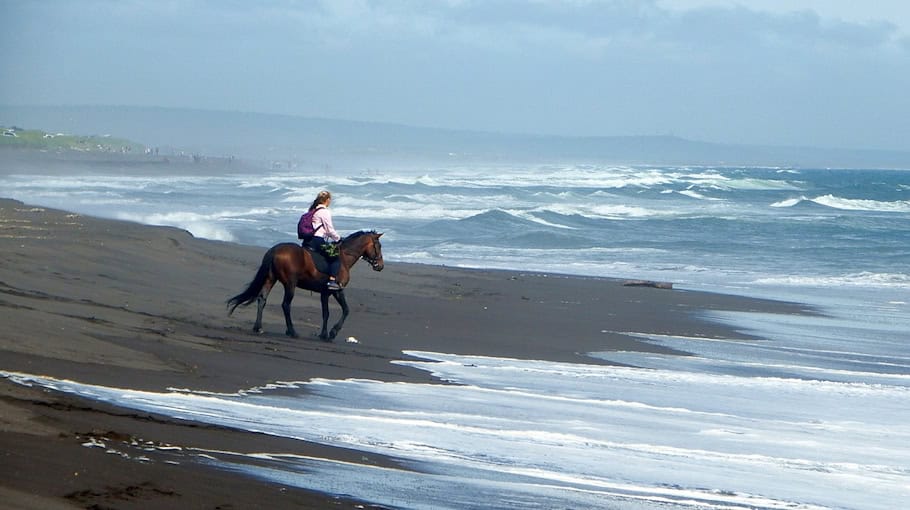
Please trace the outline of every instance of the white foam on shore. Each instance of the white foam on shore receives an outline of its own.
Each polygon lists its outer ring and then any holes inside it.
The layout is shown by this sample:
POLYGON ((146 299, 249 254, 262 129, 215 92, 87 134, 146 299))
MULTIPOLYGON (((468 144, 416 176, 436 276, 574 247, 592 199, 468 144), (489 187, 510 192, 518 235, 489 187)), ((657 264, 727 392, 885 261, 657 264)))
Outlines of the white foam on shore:
POLYGON ((788 275, 772 277, 757 278, 754 283, 760 285, 790 286, 797 287, 825 287, 829 288, 850 287, 868 287, 879 288, 886 287, 910 289, 910 275, 901 273, 883 273, 862 272, 839 275, 816 276, 796 275, 788 275))
MULTIPOLYGON (((317 380, 306 384, 303 398, 286 392, 301 383, 280 383, 280 394, 265 387, 226 396, 181 392, 155 393, 87 385, 22 374, 1 374, 21 384, 35 384, 149 412, 355 449, 404 459, 415 471, 390 470, 273 456, 268 467, 234 458, 230 467, 277 481, 332 492, 344 486, 344 493, 382 504, 411 508, 431 508, 440 501, 454 502, 452 508, 486 508, 494 500, 500 508, 525 508, 529 501, 544 501, 548 506, 628 509, 662 505, 667 508, 819 508, 886 509, 910 494, 910 387, 862 381, 863 374, 840 374, 855 380, 831 381, 749 374, 721 373, 701 369, 695 357, 665 357, 644 353, 613 353, 644 364, 663 358, 649 368, 575 364, 414 351, 406 354, 421 359, 397 362, 427 370, 458 385, 447 386, 352 380, 317 380)), ((736 345, 722 340, 703 342, 712 347, 736 345)), ((680 337, 662 340, 695 343, 700 339, 680 337)), ((721 362, 722 353, 707 359, 721 362)))

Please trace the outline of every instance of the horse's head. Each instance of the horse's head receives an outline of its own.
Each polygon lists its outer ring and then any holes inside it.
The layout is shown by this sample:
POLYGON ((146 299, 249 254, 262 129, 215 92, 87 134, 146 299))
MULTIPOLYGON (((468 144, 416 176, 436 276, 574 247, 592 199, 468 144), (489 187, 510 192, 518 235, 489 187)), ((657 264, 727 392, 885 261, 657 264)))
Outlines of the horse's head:
POLYGON ((373 231, 369 232, 360 231, 349 236, 343 241, 342 246, 344 250, 357 258, 362 258, 368 262, 374 271, 381 271, 384 267, 380 238, 384 234, 373 231))
POLYGON ((365 259, 371 266, 374 271, 382 271, 384 267, 384 264, 381 247, 381 243, 379 239, 382 235, 382 233, 371 232, 373 233, 368 234, 369 240, 366 244, 366 246, 362 253, 361 257, 365 259))

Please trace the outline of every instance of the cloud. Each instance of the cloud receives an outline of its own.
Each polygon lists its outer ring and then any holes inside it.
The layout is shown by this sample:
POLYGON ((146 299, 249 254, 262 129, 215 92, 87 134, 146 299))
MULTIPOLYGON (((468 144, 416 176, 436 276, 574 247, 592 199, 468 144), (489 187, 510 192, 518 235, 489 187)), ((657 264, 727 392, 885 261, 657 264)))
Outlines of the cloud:
POLYGON ((760 9, 732 0, 375 0, 274 0, 265 2, 197 0, 83 0, 79 2, 1 2, 0 40, 8 50, 0 63, 0 102, 35 103, 130 104, 271 112, 473 129, 571 134, 641 134, 673 132, 684 136, 723 141, 842 143, 852 137, 896 147, 910 112, 902 98, 910 84, 910 40, 899 27, 878 17, 851 18, 826 14, 819 8, 793 8, 811 1, 781 2, 776 8, 760 9), (881 125, 878 136, 870 129, 847 133, 850 125, 881 125))
POLYGON ((528 1, 509 0, 417 1, 384 1, 350 0, 245 2, 233 1, 203 1, 95 0, 69 4, 27 4, 18 12, 17 21, 36 21, 43 18, 69 34, 85 37, 87 31, 116 34, 128 44, 132 40, 162 47, 184 44, 205 51, 217 51, 218 44, 228 47, 267 45, 274 47, 317 46, 340 50, 379 46, 430 45, 437 48, 449 46, 452 50, 529 55, 532 51, 563 54, 568 57, 596 58, 618 51, 652 48, 660 51, 694 48, 722 52, 732 47, 797 48, 831 48, 854 51, 876 51, 886 47, 904 49, 896 26, 886 21, 864 23, 826 20, 811 10, 772 12, 732 5, 669 9, 656 0, 572 0, 528 1))

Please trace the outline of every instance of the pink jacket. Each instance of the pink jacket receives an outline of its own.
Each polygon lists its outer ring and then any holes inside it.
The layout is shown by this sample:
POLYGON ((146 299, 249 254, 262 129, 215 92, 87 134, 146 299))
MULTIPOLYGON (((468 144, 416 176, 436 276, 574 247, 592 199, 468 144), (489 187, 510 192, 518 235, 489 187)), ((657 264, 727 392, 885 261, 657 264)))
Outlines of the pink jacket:
POLYGON ((316 232, 315 236, 334 241, 338 241, 341 237, 334 228, 331 213, 324 205, 318 205, 312 219, 313 223, 313 227, 316 232))

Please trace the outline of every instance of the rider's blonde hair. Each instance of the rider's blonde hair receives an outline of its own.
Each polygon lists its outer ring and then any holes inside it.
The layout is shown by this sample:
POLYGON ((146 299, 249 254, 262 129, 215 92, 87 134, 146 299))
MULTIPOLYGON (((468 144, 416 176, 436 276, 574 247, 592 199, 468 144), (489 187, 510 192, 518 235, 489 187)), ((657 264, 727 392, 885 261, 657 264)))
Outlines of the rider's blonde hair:
POLYGON ((309 210, 315 209, 318 205, 322 205, 327 203, 332 197, 331 193, 327 190, 323 190, 319 192, 309 208, 309 210))

